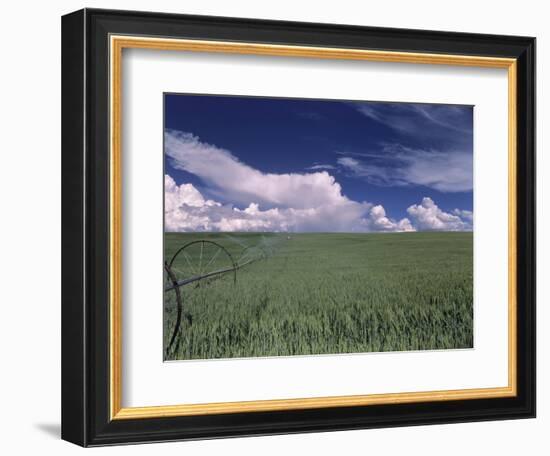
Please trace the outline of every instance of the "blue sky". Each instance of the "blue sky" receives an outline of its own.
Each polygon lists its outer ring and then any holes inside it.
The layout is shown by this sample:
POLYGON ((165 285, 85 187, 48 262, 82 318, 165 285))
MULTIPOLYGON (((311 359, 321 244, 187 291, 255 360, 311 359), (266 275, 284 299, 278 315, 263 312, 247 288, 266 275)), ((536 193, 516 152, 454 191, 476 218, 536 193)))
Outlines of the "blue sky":
POLYGON ((473 106, 345 101, 202 95, 165 94, 165 162, 167 214, 167 229, 176 231, 225 229, 230 230, 359 231, 471 230, 473 222, 473 106), (325 223, 329 217, 341 217, 342 223, 325 223))

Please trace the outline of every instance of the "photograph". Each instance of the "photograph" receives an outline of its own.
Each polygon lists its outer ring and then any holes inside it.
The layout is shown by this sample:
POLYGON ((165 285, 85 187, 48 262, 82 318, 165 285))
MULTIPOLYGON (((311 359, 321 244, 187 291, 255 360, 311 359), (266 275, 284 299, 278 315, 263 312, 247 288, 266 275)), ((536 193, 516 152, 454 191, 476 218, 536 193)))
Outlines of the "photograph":
MULTIPOLYGON (((353 447, 352 437, 361 429, 381 436, 379 448, 387 451, 387 434, 403 427, 479 422, 501 436, 497 422, 537 417, 537 290, 536 35, 544 29, 509 13, 508 28, 494 25, 483 12, 468 19, 447 13, 448 25, 393 8, 400 20, 381 22, 369 7, 364 18, 341 7, 322 18, 294 3, 286 16, 231 10, 164 11, 84 8, 62 15, 61 36, 61 61, 61 135, 49 124, 42 128, 61 142, 61 354, 58 338, 51 348, 61 362, 61 389, 57 373, 54 380, 61 399, 61 439, 85 447, 171 442, 289 434, 321 432, 342 435, 338 448, 353 447)), ((522 445, 533 438, 532 426, 525 436, 505 431, 522 445)), ((48 328, 59 326, 58 313, 49 311, 48 328)), ((9 167, 43 174, 47 167, 9 167)), ((411 448, 409 430, 406 438, 391 440, 411 448)), ((59 31, 50 40, 59 52, 59 31)), ((50 76, 59 89, 59 68, 50 76)), ((20 150, 22 134, 11 149, 20 150)))
POLYGON ((474 106, 390 101, 284 98, 207 94, 164 93, 164 263, 163 356, 165 361, 466 349, 474 348, 473 268, 474 206, 473 192, 474 106))

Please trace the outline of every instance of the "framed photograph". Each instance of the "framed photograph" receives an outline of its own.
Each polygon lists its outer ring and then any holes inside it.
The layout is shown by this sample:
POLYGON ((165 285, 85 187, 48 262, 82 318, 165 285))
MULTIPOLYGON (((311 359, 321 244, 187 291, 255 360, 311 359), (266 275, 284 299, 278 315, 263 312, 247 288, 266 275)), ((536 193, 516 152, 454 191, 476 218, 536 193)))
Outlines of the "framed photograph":
POLYGON ((62 17, 62 175, 63 179, 62 390, 62 438, 82 446, 535 417, 535 38, 86 9, 62 17))

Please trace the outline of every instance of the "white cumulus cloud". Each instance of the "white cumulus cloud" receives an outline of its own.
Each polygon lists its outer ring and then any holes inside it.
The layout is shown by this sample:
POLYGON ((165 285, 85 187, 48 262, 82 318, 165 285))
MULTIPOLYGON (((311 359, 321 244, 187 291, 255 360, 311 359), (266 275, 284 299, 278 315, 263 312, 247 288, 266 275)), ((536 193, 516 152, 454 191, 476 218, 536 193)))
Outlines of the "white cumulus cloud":
POLYGON ((203 142, 193 134, 170 130, 165 132, 165 153, 171 160, 171 164, 174 168, 184 170, 198 176, 216 193, 230 201, 241 204, 247 204, 251 201, 267 206, 281 206, 299 208, 308 208, 336 204, 344 204, 350 201, 342 194, 342 188, 327 171, 300 174, 296 173, 277 174, 271 173, 264 173, 241 162, 227 150, 203 142))
POLYGON ((452 214, 443 211, 436 205, 432 199, 428 197, 423 197, 421 204, 416 205, 412 205, 407 209, 407 213, 411 218, 415 227, 420 230, 449 231, 468 231, 473 229, 473 213, 469 211, 462 211, 455 209, 452 214))
POLYGON ((170 231, 303 231, 356 232, 377 231, 381 232, 412 231, 419 229, 444 229, 453 230, 468 229, 470 225, 465 211, 459 214, 447 214, 438 209, 430 198, 425 198, 421 205, 409 206, 408 213, 411 218, 394 219, 387 215, 384 206, 352 200, 343 194, 340 184, 325 170, 306 173, 289 173, 283 174, 265 173, 242 162, 229 151, 203 142, 193 134, 170 130, 165 133, 165 151, 174 168, 186 171, 199 177, 213 199, 206 198, 196 187, 189 183, 178 185, 171 176, 165 175, 165 230, 170 231))
POLYGON ((397 222, 387 217, 384 207, 381 205, 376 205, 371 208, 367 218, 366 218, 361 222, 367 227, 368 231, 416 231, 407 217, 397 222))
POLYGON ((471 223, 473 223, 473 212, 471 211, 466 210, 454 209, 452 213, 471 223))
POLYGON ((191 184, 176 184, 172 177, 165 175, 165 229, 170 232, 185 231, 270 231, 274 232, 299 231, 318 231, 337 232, 360 231, 414 231, 414 229, 407 218, 395 221, 387 217, 384 208, 367 203, 359 203, 348 200, 338 204, 328 204, 307 208, 273 208, 262 210, 257 202, 251 203, 243 209, 204 198, 200 192, 191 184))

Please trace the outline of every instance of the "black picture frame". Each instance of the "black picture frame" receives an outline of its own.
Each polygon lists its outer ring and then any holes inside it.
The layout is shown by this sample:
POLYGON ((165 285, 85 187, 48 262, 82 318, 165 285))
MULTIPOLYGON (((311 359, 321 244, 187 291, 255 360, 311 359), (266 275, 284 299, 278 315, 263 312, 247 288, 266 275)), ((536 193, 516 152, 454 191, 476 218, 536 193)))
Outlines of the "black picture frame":
POLYGON ((535 73, 535 39, 528 37, 488 35, 215 17, 88 9, 65 15, 62 20, 62 373, 62 438, 84 447, 128 443, 341 430, 535 417, 535 73), (116 420, 110 420, 109 278, 109 37, 113 34, 294 45, 515 58, 517 63, 517 218, 521 221, 517 227, 517 392, 515 397, 426 402, 193 416, 116 420))

